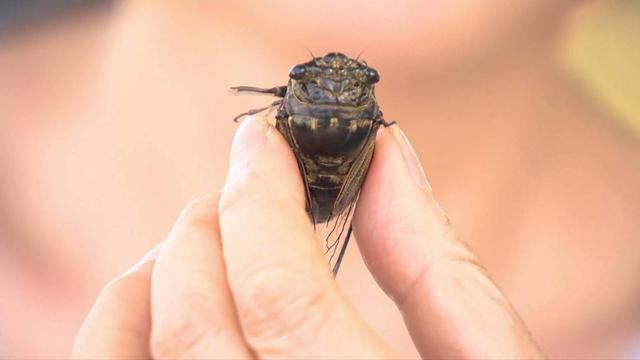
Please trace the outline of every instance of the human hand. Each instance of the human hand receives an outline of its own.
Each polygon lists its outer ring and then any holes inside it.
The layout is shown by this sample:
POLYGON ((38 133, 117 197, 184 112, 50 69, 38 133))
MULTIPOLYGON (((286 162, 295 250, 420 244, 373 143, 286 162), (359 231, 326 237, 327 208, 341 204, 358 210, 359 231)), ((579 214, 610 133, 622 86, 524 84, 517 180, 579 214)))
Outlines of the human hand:
MULTIPOLYGON (((195 201, 183 211, 166 240, 129 271, 105 286, 78 335, 73 355, 80 358, 393 358, 382 339, 377 336, 345 298, 332 277, 305 211, 305 195, 295 159, 285 140, 263 121, 254 118, 245 120, 236 134, 232 148, 229 174, 221 196, 209 196, 195 201)), ((447 217, 437 205, 414 152, 398 126, 379 129, 374 156, 354 216, 354 233, 367 265, 381 287, 396 302, 421 357, 493 358, 540 358, 541 354, 516 312, 490 279, 471 251, 456 239, 447 217)))

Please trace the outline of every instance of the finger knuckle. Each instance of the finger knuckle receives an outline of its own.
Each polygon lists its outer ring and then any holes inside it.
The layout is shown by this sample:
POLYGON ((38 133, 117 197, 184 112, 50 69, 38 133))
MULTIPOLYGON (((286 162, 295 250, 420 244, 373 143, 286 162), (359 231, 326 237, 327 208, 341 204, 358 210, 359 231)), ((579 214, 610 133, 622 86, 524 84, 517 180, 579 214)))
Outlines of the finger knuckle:
POLYGON ((207 320, 214 316, 210 297, 194 293, 184 297, 184 301, 176 302, 175 308, 170 311, 165 311, 162 318, 153 323, 150 340, 150 346, 151 352, 154 358, 167 358, 188 357, 189 354, 196 353, 198 348, 206 345, 207 341, 215 335, 216 329, 213 323, 207 320))
POLYGON ((242 321, 244 330, 249 342, 259 348, 265 344, 272 346, 277 343, 286 343, 291 346, 299 345, 302 340, 314 338, 314 334, 318 332, 331 307, 328 300, 326 291, 317 277, 308 272, 300 270, 289 264, 279 264, 253 273, 245 278, 240 289, 242 321))
POLYGON ((140 291, 140 289, 145 287, 145 283, 147 283, 148 279, 140 274, 134 272, 132 273, 127 273, 112 280, 103 287, 98 298, 101 301, 106 301, 112 303, 125 303, 131 301, 131 299, 136 297, 131 295, 137 295, 140 291))
POLYGON ((301 189, 293 189, 284 182, 279 174, 275 174, 271 169, 266 168, 267 164, 256 159, 235 165, 230 171, 228 178, 234 181, 227 180, 220 200, 219 215, 222 218, 239 208, 244 208, 245 205, 250 204, 252 208, 267 208, 272 207, 276 203, 278 206, 289 205, 299 208, 301 203, 304 203, 305 199, 301 189))
POLYGON ((196 199, 187 205, 183 210, 180 217, 181 221, 193 225, 198 225, 209 224, 217 218, 219 197, 218 195, 206 195, 196 199))
POLYGON ((230 172, 229 178, 233 178, 233 182, 228 181, 224 188, 220 201, 219 213, 221 217, 246 199, 252 196, 255 187, 265 185, 265 181, 263 173, 257 169, 255 165, 248 163, 243 165, 236 165, 230 172))
POLYGON ((130 276, 121 276, 112 280, 103 287, 99 295, 99 298, 106 298, 104 297, 113 298, 121 298, 125 296, 129 287, 128 282, 130 276))
POLYGON ((411 299, 415 299, 423 294, 425 288, 431 288, 433 293, 440 293, 440 291, 433 289, 444 283, 442 279, 451 280, 451 274, 457 273, 457 268, 470 269, 483 269, 475 254, 468 245, 455 238, 455 234, 449 234, 451 227, 445 227, 442 234, 448 236, 452 236, 451 240, 446 242, 446 245, 432 250, 434 255, 433 258, 421 265, 416 272, 412 276, 407 285, 399 294, 395 296, 395 300, 400 309, 404 309, 406 305, 411 299))

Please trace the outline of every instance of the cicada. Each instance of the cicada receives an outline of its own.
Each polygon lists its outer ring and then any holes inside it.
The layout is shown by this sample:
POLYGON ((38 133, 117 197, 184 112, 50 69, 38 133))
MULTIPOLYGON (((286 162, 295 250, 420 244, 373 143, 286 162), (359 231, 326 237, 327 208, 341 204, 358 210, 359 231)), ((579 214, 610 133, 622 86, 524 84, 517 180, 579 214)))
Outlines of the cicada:
POLYGON ((341 53, 332 52, 320 57, 315 57, 310 61, 293 66, 289 72, 288 85, 269 88, 245 86, 232 87, 239 92, 251 92, 271 94, 280 98, 266 107, 250 110, 236 117, 234 122, 246 115, 251 115, 276 107, 276 128, 284 136, 295 155, 304 184, 307 198, 306 205, 308 214, 315 225, 336 219, 334 227, 342 227, 335 242, 334 252, 347 220, 349 224, 345 239, 333 268, 334 277, 338 271, 352 232, 352 227, 350 218, 373 154, 376 134, 379 126, 390 126, 394 122, 386 122, 375 97, 374 88, 380 78, 378 72, 363 61, 350 58, 341 53))

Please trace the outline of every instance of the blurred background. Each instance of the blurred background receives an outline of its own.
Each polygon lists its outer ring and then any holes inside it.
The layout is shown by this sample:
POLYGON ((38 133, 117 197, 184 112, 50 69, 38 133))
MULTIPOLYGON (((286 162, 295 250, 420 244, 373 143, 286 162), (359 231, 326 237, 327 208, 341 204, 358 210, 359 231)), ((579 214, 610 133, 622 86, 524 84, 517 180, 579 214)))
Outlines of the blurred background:
MULTIPOLYGON (((0 2, 0 358, 56 358, 68 356, 75 333, 102 286, 134 263, 144 252, 163 239, 182 207, 195 197, 221 188, 226 173, 228 148, 236 125, 230 120, 239 113, 271 102, 268 97, 232 96, 227 89, 234 85, 274 86, 286 84, 288 67, 310 59, 306 47, 318 55, 332 50, 361 56, 382 75, 376 94, 387 118, 398 121, 414 144, 440 202, 450 216, 461 238, 475 249, 497 283, 519 311, 543 349, 551 358, 640 358, 640 5, 640 1, 585 1, 555 0, 486 1, 463 0, 315 2, 310 0, 265 2, 24 0, 0 2)), ((353 241, 338 279, 346 294, 401 358, 417 357, 399 314, 368 274, 353 241)))

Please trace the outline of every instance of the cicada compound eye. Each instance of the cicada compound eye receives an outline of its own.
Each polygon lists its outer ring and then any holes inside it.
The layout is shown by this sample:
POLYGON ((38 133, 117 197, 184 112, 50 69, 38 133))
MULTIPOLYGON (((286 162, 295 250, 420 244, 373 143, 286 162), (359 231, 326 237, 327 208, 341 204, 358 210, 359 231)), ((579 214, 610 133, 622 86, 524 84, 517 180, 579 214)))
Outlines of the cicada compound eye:
POLYGON ((371 68, 367 68, 364 72, 365 75, 369 82, 369 83, 373 84, 378 82, 380 78, 378 73, 375 69, 371 68))
POLYGON ((301 79, 304 75, 306 71, 306 69, 304 65, 296 65, 290 69, 289 73, 289 77, 292 79, 297 80, 301 79))

